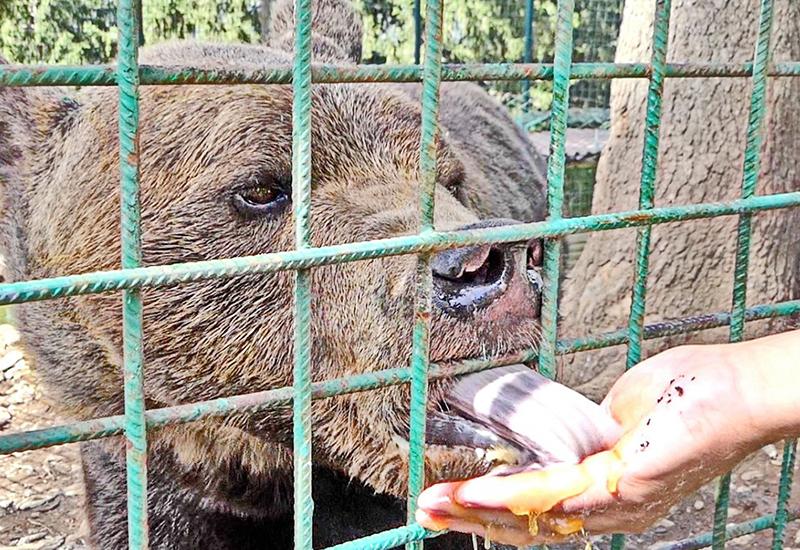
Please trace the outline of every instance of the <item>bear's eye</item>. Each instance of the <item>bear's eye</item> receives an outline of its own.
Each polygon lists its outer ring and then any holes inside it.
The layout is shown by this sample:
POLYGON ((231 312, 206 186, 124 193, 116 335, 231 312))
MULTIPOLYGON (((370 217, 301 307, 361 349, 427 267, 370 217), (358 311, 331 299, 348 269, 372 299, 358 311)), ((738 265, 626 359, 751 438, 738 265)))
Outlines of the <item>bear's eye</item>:
POLYGON ((233 195, 233 205, 237 212, 245 216, 250 216, 276 214, 282 211, 285 206, 290 202, 290 197, 287 191, 278 186, 258 185, 245 188, 238 191, 233 195))

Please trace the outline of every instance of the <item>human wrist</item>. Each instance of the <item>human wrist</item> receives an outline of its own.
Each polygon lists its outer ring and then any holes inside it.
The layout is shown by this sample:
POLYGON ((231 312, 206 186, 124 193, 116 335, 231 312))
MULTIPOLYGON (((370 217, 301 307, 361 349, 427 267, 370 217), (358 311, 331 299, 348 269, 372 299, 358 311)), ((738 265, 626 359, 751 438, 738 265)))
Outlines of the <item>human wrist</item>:
POLYGON ((762 445, 783 439, 800 436, 800 331, 792 331, 744 342, 726 347, 727 360, 737 372, 736 378, 743 404, 750 417, 753 430, 749 435, 762 445))

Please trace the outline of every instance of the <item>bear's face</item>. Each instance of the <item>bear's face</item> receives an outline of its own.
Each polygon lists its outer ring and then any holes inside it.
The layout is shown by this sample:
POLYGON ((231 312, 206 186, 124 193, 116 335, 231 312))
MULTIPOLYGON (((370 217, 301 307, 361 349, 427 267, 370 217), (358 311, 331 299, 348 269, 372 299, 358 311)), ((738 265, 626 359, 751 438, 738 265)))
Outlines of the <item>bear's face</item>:
MULTIPOLYGON (((143 263, 149 266, 286 251, 294 248, 292 185, 292 92, 289 86, 142 86, 139 137, 143 263)), ((213 280, 166 288, 143 290, 146 394, 150 408, 287 386, 292 384, 293 332, 293 273, 289 271, 213 280)), ((388 85, 314 85, 312 95, 312 150, 311 245, 322 246, 415 234, 418 230, 420 109, 403 91, 388 85)), ((39 124, 42 143, 26 146, 19 167, 20 208, 26 211, 25 276, 35 278, 119 268, 119 175, 116 89, 85 89, 76 100, 45 102, 39 124)), ((314 381, 409 365, 417 257, 410 254, 312 269, 311 366, 314 381)), ((454 258, 441 254, 434 257, 434 298, 430 359, 437 362, 472 357, 484 357, 534 347, 538 336, 538 290, 527 278, 531 253, 523 245, 502 250, 477 246, 470 259, 458 259, 461 273, 446 273, 454 258), (493 284, 491 300, 471 296, 474 288, 493 284)), ((407 482, 409 390, 407 385, 314 401, 314 457, 389 494, 403 495, 407 482)), ((54 387, 68 383, 64 399, 84 415, 113 414, 121 409, 121 307, 117 293, 28 305, 27 333, 35 334, 45 318, 56 336, 79 327, 74 361, 95 363, 73 373, 65 366, 42 365, 54 387)), ((447 427, 455 425, 442 404, 450 381, 431 382, 429 401, 431 441, 427 457, 429 481, 484 472, 492 465, 491 454, 448 439, 447 427)), ((493 183, 463 164, 464 153, 450 144, 444 131, 438 147, 435 224, 442 231, 476 223, 479 217, 464 205, 464 187, 491 189, 493 183)), ((287 443, 291 433, 291 412, 283 409, 230 422, 249 436, 287 443)))

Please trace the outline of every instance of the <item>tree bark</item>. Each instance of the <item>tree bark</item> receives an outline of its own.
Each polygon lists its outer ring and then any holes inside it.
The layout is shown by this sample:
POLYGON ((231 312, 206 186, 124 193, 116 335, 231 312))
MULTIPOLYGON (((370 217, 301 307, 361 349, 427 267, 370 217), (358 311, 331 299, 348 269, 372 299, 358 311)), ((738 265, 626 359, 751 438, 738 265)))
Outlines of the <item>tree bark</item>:
POLYGON ((260 0, 258 7, 258 14, 261 31, 261 42, 268 45, 271 32, 272 11, 274 0, 260 0))
MULTIPOLYGON (((656 187, 656 206, 662 206, 733 200, 740 197, 751 79, 741 78, 669 78, 665 84, 656 187)), ((645 323, 731 309, 737 217, 729 217, 653 226, 645 323)), ((630 308, 634 268, 636 228, 590 234, 584 251, 564 283, 559 337, 576 337, 626 327, 630 308)), ((682 63, 740 63, 753 61, 760 3, 755 0, 673 1, 667 62, 682 63)), ((593 214, 638 208, 647 86, 646 79, 624 79, 612 82, 610 136, 599 162, 593 201, 593 214)), ((755 214, 747 290, 748 306, 797 298, 798 293, 800 245, 800 210, 790 209, 755 214)), ((800 78, 769 78, 757 194, 768 194, 800 190, 800 78)), ((595 399, 601 398, 625 367, 625 346, 562 357, 559 372, 560 379, 595 399)), ((628 0, 625 4, 616 62, 650 62, 655 2, 651 0, 628 0)), ((790 0, 776 0, 771 44, 774 62, 800 60, 800 3, 790 0)), ((683 343, 726 341, 727 327, 693 334, 648 341, 643 356, 683 343)), ((747 337, 780 330, 780 320, 748 324, 747 337)))

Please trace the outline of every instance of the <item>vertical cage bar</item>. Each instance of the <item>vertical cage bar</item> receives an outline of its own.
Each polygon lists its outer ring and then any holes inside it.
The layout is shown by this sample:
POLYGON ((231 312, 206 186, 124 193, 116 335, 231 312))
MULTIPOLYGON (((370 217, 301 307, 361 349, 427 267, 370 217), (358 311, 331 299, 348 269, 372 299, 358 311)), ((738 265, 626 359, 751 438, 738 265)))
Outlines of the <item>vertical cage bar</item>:
MULTIPOLYGON (((534 37, 533 20, 534 22, 534 0, 526 0, 525 9, 525 23, 524 46, 524 57, 523 59, 525 63, 532 63, 533 59, 534 37)), ((531 80, 525 80, 522 82, 523 94, 523 112, 530 112, 530 96, 531 80)))
MULTIPOLYGON (((139 184, 139 120, 138 21, 135 0, 120 0, 117 13, 119 40, 117 79, 119 91, 119 145, 121 184, 120 196, 121 206, 121 268, 133 268, 141 266, 141 222, 139 184)), ((140 290, 124 290, 123 295, 123 343, 124 389, 128 530, 128 544, 131 549, 142 550, 148 548, 147 490, 147 439, 146 435, 142 336, 142 301, 140 290)))
MULTIPOLYGON (((294 546, 296 550, 311 550, 313 521, 312 474, 311 379, 310 367, 311 351, 311 285, 310 270, 295 270, 293 302, 294 306, 293 445, 294 493, 294 546)), ((293 73, 293 125, 292 146, 293 196, 296 249, 310 248, 311 158, 311 50, 312 0, 294 0, 295 34, 293 73)))
MULTIPOLYGON (((651 59, 652 69, 648 90, 643 151, 643 164, 640 185, 639 208, 644 209, 653 209, 659 147, 659 134, 661 121, 664 80, 668 45, 671 0, 656 0, 654 29, 651 59)), ((636 258, 636 267, 632 295, 632 301, 628 325, 628 343, 626 365, 628 370, 641 360, 641 349, 642 343, 650 249, 652 226, 644 226, 637 231, 636 258)), ((624 535, 616 534, 612 537, 611 546, 612 550, 621 550, 624 546, 624 535)))
MULTIPOLYGON (((762 140, 761 134, 766 111, 767 70, 770 58, 770 41, 773 17, 773 0, 761 0, 758 35, 755 49, 751 97, 743 171, 741 198, 749 198, 754 196, 760 168, 760 152, 762 140)), ((741 341, 744 334, 747 281, 748 272, 752 214, 740 214, 738 226, 730 331, 729 338, 731 342, 741 341)), ((725 536, 730 488, 730 472, 720 479, 717 500, 715 506, 712 545, 713 550, 725 548, 725 536)))
MULTIPOLYGON (((410 410, 408 516, 408 522, 413 524, 417 499, 424 486, 425 429, 428 375, 432 277, 430 266, 430 252, 418 255, 416 276, 417 286, 413 336, 411 375, 411 406, 410 410)), ((442 22, 443 12, 443 0, 428 0, 426 11, 426 47, 423 74, 422 123, 420 149, 420 182, 419 209, 421 234, 434 229, 434 199, 436 180, 439 97, 441 78, 442 22)), ((407 543, 407 549, 422 549, 422 541, 407 543)))
MULTIPOLYGON (((641 177, 639 204, 640 209, 653 209, 659 147, 659 135, 662 112, 662 100, 668 43, 669 23, 671 0, 657 0, 656 5, 652 57, 652 70, 648 91, 643 152, 643 165, 641 177)), ((641 360, 642 331, 645 309, 647 280, 649 265, 651 226, 643 226, 638 230, 636 252, 636 269, 633 288, 631 308, 628 325, 628 343, 626 368, 630 368, 641 360)))
POLYGON ((785 441, 781 470, 779 489, 776 506, 772 545, 772 550, 782 550, 785 535, 786 525, 789 519, 788 501, 791 495, 791 491, 796 454, 797 439, 793 439, 785 441))
MULTIPOLYGON (((550 152, 547 171, 548 189, 548 221, 562 218, 564 191, 566 126, 569 101, 569 86, 573 41, 573 32, 572 21, 574 9, 574 0, 559 0, 558 4, 554 63, 553 94, 551 118, 550 152)), ((561 241, 557 238, 549 238, 545 240, 544 270, 544 289, 542 299, 542 316, 543 338, 539 359, 539 368, 541 373, 551 378, 555 376, 555 354, 557 335, 559 276, 561 259, 561 241)))
POLYGON ((413 12, 414 24, 414 64, 419 66, 421 59, 421 41, 422 43, 421 34, 422 30, 421 19, 421 0, 414 0, 413 12))

